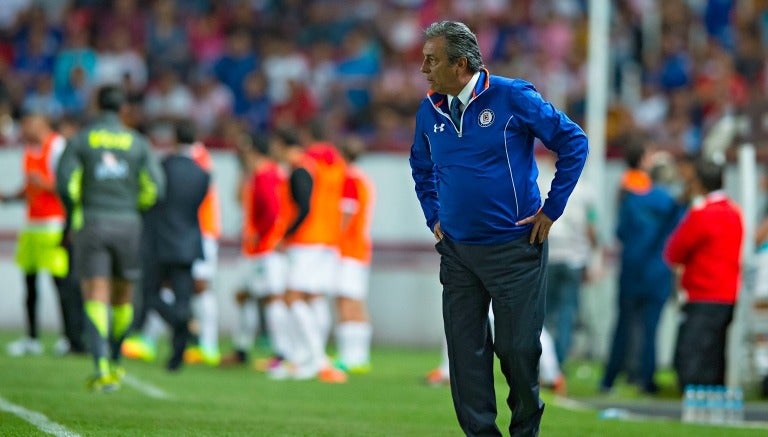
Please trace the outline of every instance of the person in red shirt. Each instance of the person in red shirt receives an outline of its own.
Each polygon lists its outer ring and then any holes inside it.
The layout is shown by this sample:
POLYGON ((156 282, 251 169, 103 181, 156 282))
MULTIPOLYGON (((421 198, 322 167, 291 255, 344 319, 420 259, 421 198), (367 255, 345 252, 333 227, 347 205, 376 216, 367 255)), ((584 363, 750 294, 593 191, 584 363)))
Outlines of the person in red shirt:
POLYGON ((689 211, 670 236, 665 247, 664 258, 670 265, 682 267, 681 284, 687 300, 682 308, 683 321, 679 329, 674 358, 674 366, 678 374, 678 381, 681 388, 691 384, 698 385, 723 385, 725 377, 725 358, 727 329, 732 319, 740 283, 742 238, 744 233, 742 215, 738 207, 723 191, 723 170, 721 166, 712 162, 701 160, 695 163, 695 176, 690 180, 688 188, 693 200, 689 211))
POLYGON ((221 362, 225 365, 237 364, 247 362, 247 355, 254 342, 254 337, 257 327, 257 299, 262 301, 268 333, 274 356, 263 365, 265 371, 274 367, 290 353, 291 336, 290 315, 284 299, 287 269, 285 254, 277 249, 278 243, 282 240, 288 224, 288 198, 287 175, 269 156, 269 144, 266 138, 254 135, 246 137, 241 149, 244 173, 239 192, 242 210, 242 241, 243 273, 242 288, 236 295, 239 312, 238 326, 234 338, 235 351, 221 362))

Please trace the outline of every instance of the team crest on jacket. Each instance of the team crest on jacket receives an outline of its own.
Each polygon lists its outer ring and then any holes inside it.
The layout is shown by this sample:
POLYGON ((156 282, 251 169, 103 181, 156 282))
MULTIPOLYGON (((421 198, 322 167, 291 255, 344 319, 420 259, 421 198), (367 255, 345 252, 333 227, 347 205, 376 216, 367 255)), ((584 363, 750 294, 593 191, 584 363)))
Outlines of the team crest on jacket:
POLYGON ((489 109, 485 109, 480 112, 478 119, 479 125, 482 127, 486 127, 490 126, 493 122, 495 118, 493 111, 489 109))

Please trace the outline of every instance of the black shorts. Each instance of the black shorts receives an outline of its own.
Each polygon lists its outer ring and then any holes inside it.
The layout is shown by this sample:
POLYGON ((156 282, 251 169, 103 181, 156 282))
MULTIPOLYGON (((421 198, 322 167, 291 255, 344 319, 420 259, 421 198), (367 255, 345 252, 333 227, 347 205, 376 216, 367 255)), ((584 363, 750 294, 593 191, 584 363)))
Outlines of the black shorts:
POLYGON ((141 222, 135 221, 98 219, 87 221, 83 227, 74 236, 75 269, 80 279, 88 279, 98 277, 102 277, 134 281, 139 279, 141 274, 139 258, 139 252, 141 237, 141 222))

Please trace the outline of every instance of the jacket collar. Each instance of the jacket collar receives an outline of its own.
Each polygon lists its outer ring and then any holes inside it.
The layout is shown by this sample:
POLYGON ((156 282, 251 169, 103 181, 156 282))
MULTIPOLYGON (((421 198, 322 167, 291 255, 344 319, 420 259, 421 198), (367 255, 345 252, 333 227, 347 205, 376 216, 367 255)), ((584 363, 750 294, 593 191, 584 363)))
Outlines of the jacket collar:
MULTIPOLYGON (((484 92, 489 88, 490 74, 486 68, 483 68, 479 71, 480 75, 472 92, 471 97, 467 103, 467 105, 478 96, 484 92)), ((448 100, 447 95, 434 92, 431 90, 427 93, 427 97, 435 109, 443 111, 443 112, 448 111, 448 100)))

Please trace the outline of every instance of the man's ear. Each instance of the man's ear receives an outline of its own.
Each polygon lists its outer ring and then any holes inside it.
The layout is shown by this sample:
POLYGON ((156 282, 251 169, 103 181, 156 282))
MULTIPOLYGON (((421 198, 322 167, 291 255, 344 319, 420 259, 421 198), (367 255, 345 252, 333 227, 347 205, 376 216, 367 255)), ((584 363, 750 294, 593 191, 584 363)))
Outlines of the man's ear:
POLYGON ((468 65, 468 59, 465 57, 459 57, 456 63, 456 66, 461 70, 467 69, 468 65))

